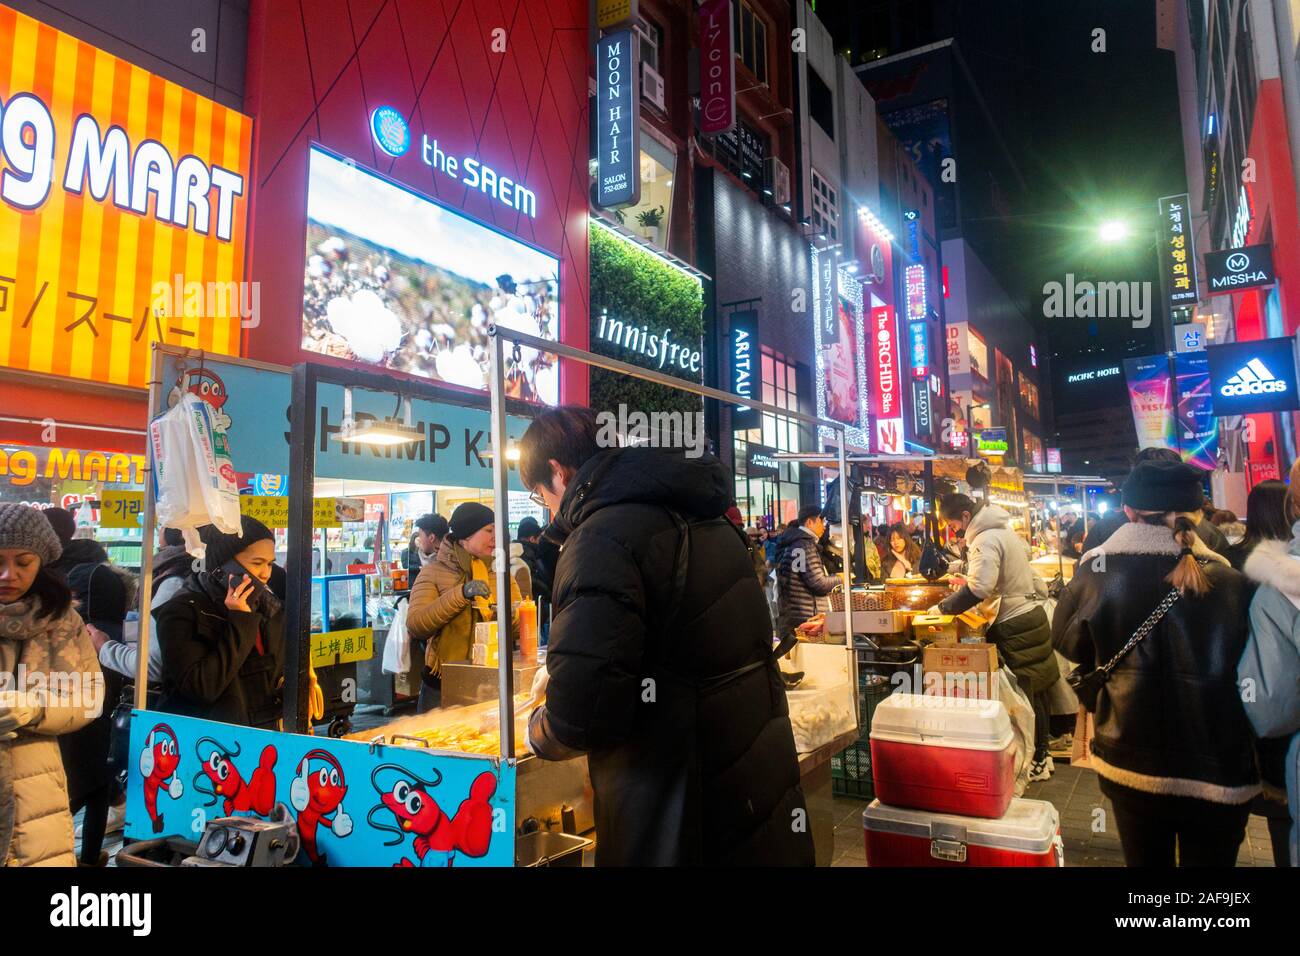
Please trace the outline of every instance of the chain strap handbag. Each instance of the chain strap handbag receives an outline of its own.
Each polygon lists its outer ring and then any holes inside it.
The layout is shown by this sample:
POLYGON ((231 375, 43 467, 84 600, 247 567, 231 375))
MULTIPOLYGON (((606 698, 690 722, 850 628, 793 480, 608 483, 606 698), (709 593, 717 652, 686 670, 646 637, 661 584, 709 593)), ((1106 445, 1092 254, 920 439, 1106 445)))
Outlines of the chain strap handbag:
POLYGON ((1118 664, 1137 644, 1141 642, 1182 594, 1177 588, 1173 588, 1121 649, 1104 666, 1084 672, 1078 668, 1067 677, 1067 682, 1075 693, 1083 707, 1090 713, 1095 713, 1100 693, 1112 671, 1118 664))

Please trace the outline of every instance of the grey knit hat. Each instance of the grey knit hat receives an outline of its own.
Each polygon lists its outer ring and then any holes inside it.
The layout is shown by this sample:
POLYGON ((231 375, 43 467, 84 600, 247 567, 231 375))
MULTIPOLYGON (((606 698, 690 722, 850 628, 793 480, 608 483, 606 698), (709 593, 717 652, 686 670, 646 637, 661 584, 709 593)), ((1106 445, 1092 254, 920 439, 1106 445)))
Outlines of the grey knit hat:
POLYGON ((21 503, 0 503, 0 549, 22 549, 36 554, 41 560, 42 566, 48 566, 58 559, 62 553, 62 545, 53 527, 39 509, 21 503))

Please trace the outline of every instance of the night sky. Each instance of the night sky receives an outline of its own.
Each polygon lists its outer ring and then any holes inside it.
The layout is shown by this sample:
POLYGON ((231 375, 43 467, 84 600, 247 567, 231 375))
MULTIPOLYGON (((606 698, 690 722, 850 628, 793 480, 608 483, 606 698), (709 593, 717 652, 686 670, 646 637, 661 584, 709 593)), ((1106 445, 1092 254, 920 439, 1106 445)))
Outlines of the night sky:
MULTIPOLYGON (((904 4, 867 0, 846 3, 818 0, 816 11, 835 37, 837 49, 885 47, 888 53, 955 35, 1024 180, 1025 189, 1006 187, 1012 214, 1003 225, 1004 241, 980 253, 1037 325, 1049 333, 1057 377, 1074 370, 1117 362, 1124 356, 1158 352, 1159 286, 1155 255, 1156 199, 1186 190, 1173 53, 1155 47, 1154 4, 1147 0, 965 0, 956 4, 921 0, 904 4), (1152 281, 1152 328, 1136 331, 1126 319, 1044 319, 1041 290, 1047 281, 1064 281, 1068 272, 1078 281, 1152 281), (1096 239, 1098 225, 1107 218, 1125 219, 1134 232, 1124 244, 1106 247, 1096 239), (1093 29, 1104 28, 1106 52, 1093 52, 1093 29), (891 30, 899 45, 890 49, 891 30)), ((1108 390, 1089 399, 1127 403, 1122 377, 1108 390)), ((1059 401, 1069 397, 1058 386, 1052 390, 1059 401)))

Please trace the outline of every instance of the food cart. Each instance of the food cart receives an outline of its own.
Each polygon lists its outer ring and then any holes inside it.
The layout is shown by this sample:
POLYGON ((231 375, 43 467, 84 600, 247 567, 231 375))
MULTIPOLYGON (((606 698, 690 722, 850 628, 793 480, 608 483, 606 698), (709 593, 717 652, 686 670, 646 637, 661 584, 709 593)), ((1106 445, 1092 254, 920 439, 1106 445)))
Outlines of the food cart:
MULTIPOLYGON (((288 444, 286 637, 283 731, 268 731, 146 710, 145 701, 154 492, 152 471, 146 490, 144 573, 136 699, 131 726, 125 836, 129 842, 175 837, 197 841, 213 819, 235 815, 292 825, 302 849, 297 858, 302 864, 424 866, 532 866, 591 843, 577 836, 593 828, 590 784, 584 759, 551 763, 532 756, 525 749, 527 694, 516 694, 524 668, 537 665, 513 650, 516 627, 511 614, 499 615, 495 696, 490 700, 405 717, 339 738, 313 736, 309 715, 309 669, 321 641, 312 631, 314 481, 319 452, 332 449, 325 410, 343 390, 347 408, 366 390, 405 410, 403 424, 410 429, 412 402, 458 403, 468 442, 471 428, 485 429, 495 513, 498 554, 509 554, 512 480, 507 454, 494 453, 520 437, 534 408, 506 398, 506 347, 529 347, 728 403, 736 396, 509 329, 490 330, 489 410, 478 397, 428 383, 309 362, 291 370, 288 429, 279 425, 276 440, 288 444)), ((825 740, 834 710, 827 688, 854 686, 854 659, 842 647, 801 653, 808 692, 792 699, 792 718, 825 765, 836 741, 825 740)), ((162 368, 169 358, 214 365, 201 354, 155 346, 150 407, 162 411, 171 377, 162 368)), ((827 786, 824 806, 810 796, 809 810, 819 861, 829 862, 832 820, 827 786)), ((749 406, 818 425, 843 426, 751 400, 749 406)), ((230 369, 284 375, 285 369, 238 360, 223 360, 230 369)), ((497 594, 509 594, 508 562, 497 562, 497 594)), ((262 419, 277 401, 258 400, 262 419)), ((853 695, 843 697, 854 729, 853 695)), ((231 444, 237 449, 242 436, 232 429, 231 444)))
MULTIPOLYGON (((1072 476, 1053 474, 1048 475, 1029 475, 1024 477, 1024 482, 1044 526, 1050 526, 1050 520, 1058 514, 1063 502, 1073 503, 1072 496, 1062 496, 1061 488, 1076 487, 1085 537, 1089 526, 1088 488, 1105 488, 1111 483, 1099 476, 1072 476)), ((1075 559, 1062 554, 1058 535, 1056 540, 1050 543, 1046 552, 1034 559, 1031 563, 1036 573, 1047 579, 1059 576, 1064 583, 1073 578, 1075 559)))

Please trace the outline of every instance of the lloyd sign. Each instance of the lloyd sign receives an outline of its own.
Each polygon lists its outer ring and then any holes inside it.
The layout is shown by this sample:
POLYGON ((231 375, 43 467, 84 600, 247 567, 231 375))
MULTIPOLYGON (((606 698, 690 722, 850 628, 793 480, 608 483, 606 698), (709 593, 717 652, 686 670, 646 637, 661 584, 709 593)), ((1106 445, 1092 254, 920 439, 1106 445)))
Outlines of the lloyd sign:
POLYGON ((640 196, 639 153, 639 82, 633 30, 624 28, 607 34, 598 41, 596 62, 597 70, 596 104, 593 119, 597 126, 597 165, 596 204, 604 208, 638 203, 640 196))
POLYGON ((1275 277, 1270 244, 1261 244, 1207 253, 1205 257, 1205 265, 1211 293, 1224 293, 1240 291, 1249 288, 1274 284, 1275 277))
POLYGON ((902 453, 903 447, 902 394, 900 372, 900 350, 893 306, 872 307, 868 330, 867 355, 872 377, 870 397, 870 414, 873 421, 873 438, 876 451, 891 454, 902 453))

